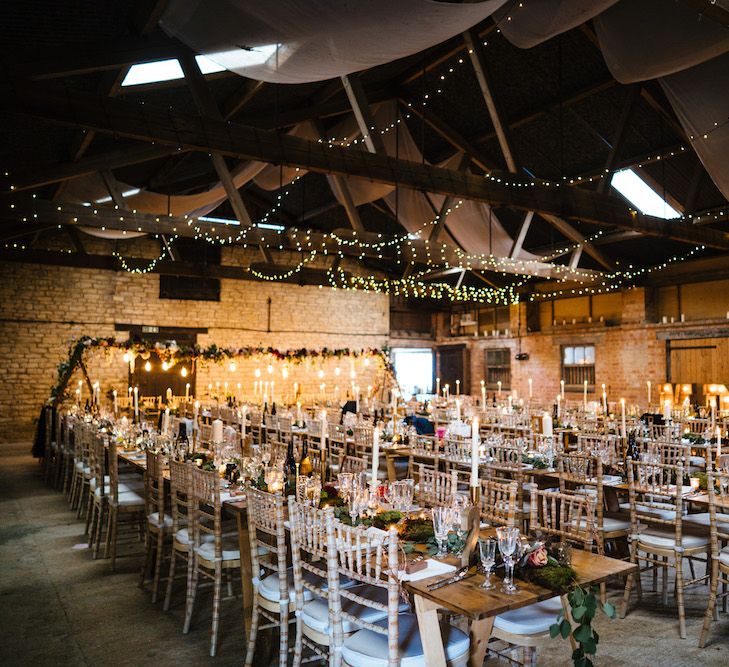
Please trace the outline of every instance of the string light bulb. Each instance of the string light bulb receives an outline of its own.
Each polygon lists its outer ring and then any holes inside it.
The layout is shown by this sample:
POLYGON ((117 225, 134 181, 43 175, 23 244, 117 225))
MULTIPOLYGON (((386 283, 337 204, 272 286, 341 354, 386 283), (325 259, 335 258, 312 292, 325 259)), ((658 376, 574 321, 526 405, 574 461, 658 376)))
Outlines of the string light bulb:
POLYGON ((146 372, 150 372, 152 370, 152 366, 150 362, 151 361, 147 361, 144 366, 146 372))

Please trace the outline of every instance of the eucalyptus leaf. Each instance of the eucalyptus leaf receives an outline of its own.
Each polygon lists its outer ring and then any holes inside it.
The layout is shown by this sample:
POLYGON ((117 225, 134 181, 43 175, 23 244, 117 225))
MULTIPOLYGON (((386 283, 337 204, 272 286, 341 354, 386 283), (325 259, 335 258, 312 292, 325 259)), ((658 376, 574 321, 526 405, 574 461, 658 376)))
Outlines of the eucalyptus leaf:
POLYGON ((592 634, 591 630, 591 626, 586 624, 580 624, 573 634, 574 639, 579 642, 584 644, 586 642, 591 638, 592 634))
POLYGON ((555 638, 560 634, 560 625, 559 623, 555 623, 550 626, 549 630, 550 638, 554 639, 555 638))
POLYGON ((569 622, 565 618, 560 624, 560 632, 563 639, 567 639, 569 637, 571 630, 571 626, 569 622))
POLYGON ((605 615, 612 619, 616 617, 616 609, 611 603, 607 602, 603 604, 602 608, 605 615))

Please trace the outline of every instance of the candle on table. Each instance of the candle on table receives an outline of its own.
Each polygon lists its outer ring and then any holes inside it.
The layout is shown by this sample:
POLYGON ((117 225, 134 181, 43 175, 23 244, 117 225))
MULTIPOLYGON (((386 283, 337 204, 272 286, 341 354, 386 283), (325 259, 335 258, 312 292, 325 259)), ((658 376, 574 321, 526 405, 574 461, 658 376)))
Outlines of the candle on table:
POLYGON ((587 407, 587 397, 588 381, 584 379, 583 388, 583 398, 584 408, 586 411, 587 407))
POLYGON ((199 413, 200 402, 196 400, 194 403, 193 410, 193 419, 196 425, 198 417, 199 413))
POLYGON ((223 440, 223 422, 219 419, 215 419, 212 424, 212 441, 215 443, 221 443, 223 440))
POLYGON ((460 395, 460 380, 456 380, 456 395, 460 395))
POLYGON ((512 395, 509 395, 507 399, 508 401, 508 411, 510 412, 512 411, 512 407, 513 399, 512 395))
POLYGON ((340 390, 339 385, 335 385, 334 396, 335 403, 336 402, 338 402, 339 398, 339 394, 340 390))
POLYGON ((172 390, 172 389, 168 387, 166 391, 166 397, 167 401, 170 401, 171 400, 173 395, 172 390))
POLYGON ((118 413, 117 392, 116 388, 113 391, 113 404, 114 414, 117 415, 118 413))
POLYGON ((497 394, 498 398, 501 398, 502 388, 502 381, 497 381, 497 394))
POLYGON ((553 437, 553 424, 552 419, 548 412, 544 412, 542 418, 542 432, 544 436, 553 437))
POLYGON ((247 406, 243 405, 241 408, 241 429, 242 441, 245 445, 246 431, 247 406))
POLYGON ((621 409, 621 434, 624 439, 627 435, 626 420, 625 403, 625 399, 621 397, 620 401, 621 409))
POLYGON ((297 417, 296 416, 297 422, 301 422, 301 402, 299 401, 297 401, 296 405, 297 409, 297 413, 296 411, 297 417))
POLYGON ((603 409, 605 414, 607 414, 607 401, 606 390, 606 386, 607 385, 603 384, 601 385, 602 391, 602 395, 603 409))
POLYGON ((472 432, 471 455, 471 469, 470 486, 471 488, 478 487, 479 484, 478 479, 479 455, 479 421, 477 417, 474 417, 472 421, 472 432))
POLYGON ((170 410, 168 406, 165 410, 163 419, 162 428, 163 435, 167 435, 170 427, 170 410))
POLYGON ((356 414, 359 414, 360 402, 360 388, 357 384, 357 386, 355 386, 355 404, 356 414))
POLYGON ((664 420, 668 422, 671 418, 671 407, 672 405, 670 399, 666 399, 664 402, 664 420))
POLYGON ((77 399, 77 404, 80 409, 81 406, 81 391, 80 389, 76 389, 75 391, 77 399))
POLYGON ((436 379, 436 396, 439 396, 440 394, 440 379, 438 376, 436 379))
POLYGON ((459 399, 456 399, 455 403, 456 407, 456 421, 460 422, 461 420, 461 403, 459 399))
POLYGON ((445 392, 446 400, 450 399, 449 398, 449 384, 446 384, 444 388, 445 392))
POLYGON ((528 378, 528 395, 530 399, 533 397, 533 382, 532 377, 528 378))
POLYGON ((373 488, 376 487, 378 478, 379 462, 379 428, 375 427, 373 431, 372 460, 371 481, 373 488))
POLYGON ((133 390, 133 394, 134 414, 135 418, 137 418, 139 414, 138 401, 138 388, 136 385, 133 390))
POLYGON ((185 401, 189 400, 190 390, 190 383, 186 383, 185 390, 185 401))
POLYGON ((562 378, 562 380, 560 380, 560 394, 562 399, 564 399, 565 395, 565 382, 562 378))

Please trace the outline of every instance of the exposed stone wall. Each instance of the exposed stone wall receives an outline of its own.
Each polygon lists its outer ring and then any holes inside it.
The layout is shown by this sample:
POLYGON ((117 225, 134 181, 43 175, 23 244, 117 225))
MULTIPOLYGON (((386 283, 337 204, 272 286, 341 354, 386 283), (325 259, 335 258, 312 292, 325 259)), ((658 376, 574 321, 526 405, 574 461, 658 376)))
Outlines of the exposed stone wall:
MULTIPOLYGON (((220 346, 269 346, 280 349, 299 348, 379 348, 387 343, 389 328, 389 301, 386 295, 263 282, 221 280, 221 301, 211 302, 159 299, 159 277, 153 274, 135 275, 129 273, 0 262, 0 422, 0 440, 16 439, 32 433, 33 423, 56 378, 56 365, 66 358, 69 342, 82 335, 128 337, 128 332, 114 330, 117 323, 170 327, 207 327, 208 333, 197 336, 202 346, 214 343, 220 346), (267 332, 269 296, 271 300, 271 332, 267 332)), ((326 382, 330 393, 340 381, 342 396, 351 382, 348 362, 330 361, 323 365, 325 379, 318 378, 319 366, 292 367, 288 382, 300 381, 304 393, 317 393, 321 382, 326 382)), ((128 381, 127 369, 120 352, 108 354, 96 353, 89 355, 88 370, 92 380, 101 382, 102 396, 113 387, 124 392, 128 381)), ((209 383, 228 382, 232 386, 245 381, 248 393, 252 393, 254 360, 239 364, 235 374, 221 364, 204 364, 197 370, 198 393, 204 393, 209 383)), ((357 384, 364 390, 378 381, 376 364, 364 365, 361 359, 356 364, 357 384)), ((277 380, 278 393, 285 389, 277 380)), ((265 364, 262 379, 267 380, 265 364)))

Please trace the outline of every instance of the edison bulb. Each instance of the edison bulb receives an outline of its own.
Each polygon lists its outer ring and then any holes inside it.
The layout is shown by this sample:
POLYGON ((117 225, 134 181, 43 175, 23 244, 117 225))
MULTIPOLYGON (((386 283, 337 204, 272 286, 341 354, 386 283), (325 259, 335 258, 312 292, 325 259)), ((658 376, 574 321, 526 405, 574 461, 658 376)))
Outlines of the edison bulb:
POLYGON ((282 376, 285 380, 286 379, 289 377, 289 373, 287 368, 285 366, 282 370, 282 376))
POLYGON ((167 371, 169 367, 169 363, 167 361, 163 361, 161 367, 163 371, 167 371))
POLYGON ((363 363, 365 367, 369 366, 369 358, 365 358, 363 363))
POLYGON ((318 376, 320 379, 324 377, 324 372, 323 370, 319 370, 318 372, 318 376))
POLYGON ((129 363, 131 359, 131 356, 129 352, 125 352, 123 356, 123 360, 125 363, 129 363))
POLYGON ((151 364, 148 360, 145 364, 144 369, 145 367, 145 371, 150 372, 152 368, 151 364))
POLYGON ((337 376, 339 376, 341 372, 340 368, 338 367, 336 367, 334 371, 334 374, 337 376))

